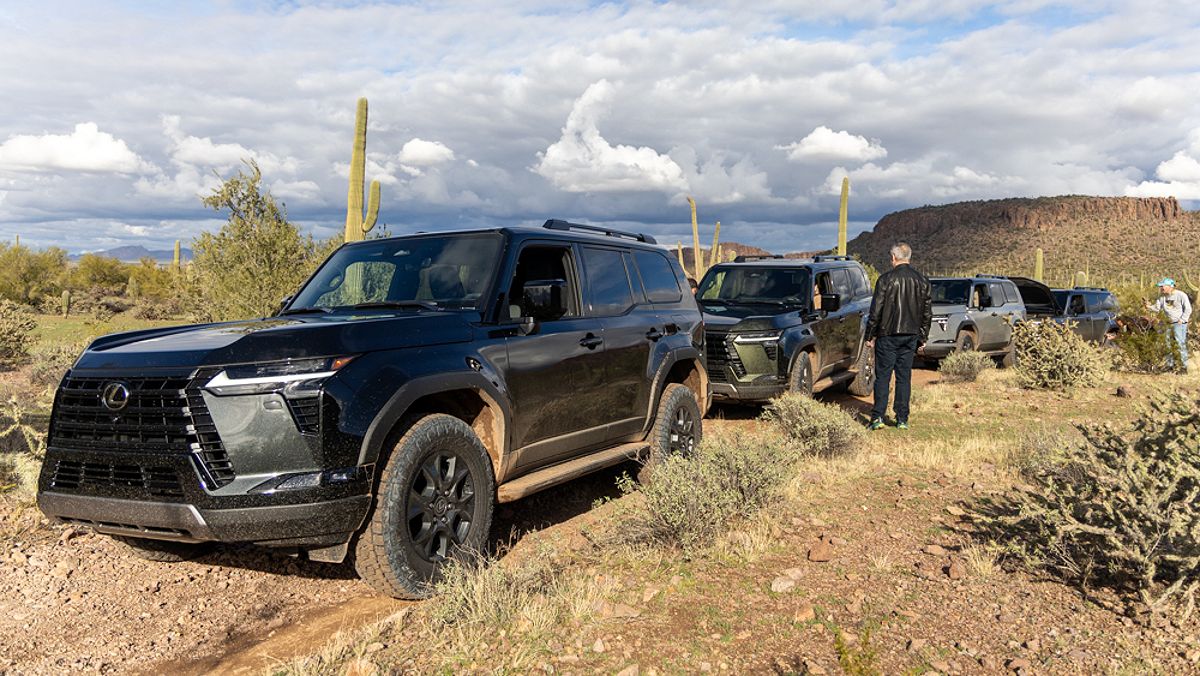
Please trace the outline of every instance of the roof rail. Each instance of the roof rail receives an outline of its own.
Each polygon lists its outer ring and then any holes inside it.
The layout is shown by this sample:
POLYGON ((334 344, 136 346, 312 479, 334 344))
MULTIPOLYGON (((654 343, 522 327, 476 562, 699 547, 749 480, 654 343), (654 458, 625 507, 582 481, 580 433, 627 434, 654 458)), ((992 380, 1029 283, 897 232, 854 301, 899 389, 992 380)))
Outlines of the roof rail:
POLYGON ((782 255, 773 255, 769 254, 763 255, 756 255, 753 254, 749 255, 737 255, 733 262, 737 263, 761 260, 783 259, 786 257, 782 255))
POLYGON ((547 229, 565 231, 577 230, 601 234, 611 237, 622 237, 650 244, 657 244, 656 240, 651 236, 639 233, 633 233, 604 227, 580 224, 574 223, 559 219, 549 219, 542 226, 547 229))
POLYGON ((1108 292, 1109 290, 1104 287, 1080 286, 1075 286, 1072 290, 1095 291, 1108 292))
POLYGON ((991 279, 1007 279, 1007 277, 1002 275, 992 274, 977 274, 973 276, 978 278, 991 279))
POLYGON ((815 255, 812 260, 815 262, 838 261, 850 261, 855 260, 852 256, 846 255, 820 254, 822 255, 815 255))

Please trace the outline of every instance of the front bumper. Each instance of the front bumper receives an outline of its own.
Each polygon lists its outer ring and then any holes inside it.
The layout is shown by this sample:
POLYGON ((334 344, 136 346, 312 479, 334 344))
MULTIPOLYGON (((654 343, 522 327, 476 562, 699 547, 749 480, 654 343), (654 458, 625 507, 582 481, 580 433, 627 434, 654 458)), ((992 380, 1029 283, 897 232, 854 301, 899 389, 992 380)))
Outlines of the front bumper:
POLYGON ((787 388, 787 383, 780 378, 761 378, 752 383, 712 383, 711 387, 714 401, 737 401, 756 402, 769 400, 783 394, 787 388))

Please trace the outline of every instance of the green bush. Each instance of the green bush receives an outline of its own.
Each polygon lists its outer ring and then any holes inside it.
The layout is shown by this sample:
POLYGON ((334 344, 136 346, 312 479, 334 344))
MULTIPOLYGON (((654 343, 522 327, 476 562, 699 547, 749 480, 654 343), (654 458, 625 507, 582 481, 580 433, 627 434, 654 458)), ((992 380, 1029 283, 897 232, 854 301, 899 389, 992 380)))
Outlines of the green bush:
POLYGON ((67 343, 38 348, 32 352, 32 365, 29 378, 32 383, 36 385, 47 386, 58 385, 65 373, 73 364, 86 347, 89 341, 77 343, 67 343))
POLYGON ((747 517, 780 497, 785 484, 795 473, 795 465, 800 456, 794 449, 768 437, 753 435, 741 437, 710 438, 692 455, 667 457, 658 463, 648 481, 639 485, 624 476, 620 484, 624 493, 639 492, 644 499, 627 517, 616 539, 627 542, 657 542, 692 549, 708 544, 735 519, 747 517))
POLYGON ((12 368, 24 362, 34 341, 32 332, 36 327, 36 322, 31 312, 24 307, 8 300, 0 300, 0 368, 12 368))
POLYGON ((943 382, 952 383, 974 382, 983 371, 995 368, 995 363, 992 357, 978 351, 958 351, 943 359, 938 369, 943 382))
POLYGON ((1014 328, 1013 339, 1017 361, 1016 372, 1019 384, 1024 388, 1060 390, 1078 386, 1094 386, 1101 382, 1108 367, 1105 359, 1096 348, 1090 345, 1066 325, 1050 321, 1020 323, 1014 328))
POLYGON ((1200 399, 1177 394, 1155 400, 1129 427, 1117 430, 1108 425, 1079 427, 1084 439, 1079 443, 1065 442, 1057 450, 1055 461, 1033 463, 1024 471, 1027 484, 994 501, 982 503, 977 520, 983 537, 993 541, 1020 543, 1028 560, 1084 585, 1095 583, 1108 585, 1149 610, 1159 610, 1172 601, 1183 601, 1189 614, 1200 582, 1200 399))
POLYGON ((1177 347, 1173 340, 1169 340, 1163 328, 1164 318, 1155 319, 1139 316, 1125 315, 1118 318, 1119 331, 1115 339, 1119 352, 1118 366, 1123 370, 1151 373, 1168 372, 1170 360, 1178 356, 1177 347))
POLYGON ((851 451, 864 437, 864 428, 858 424, 842 409, 835 405, 821 403, 810 397, 799 394, 787 393, 773 400, 765 407, 761 419, 785 438, 790 445, 799 449, 803 454, 826 456, 842 454, 851 451))

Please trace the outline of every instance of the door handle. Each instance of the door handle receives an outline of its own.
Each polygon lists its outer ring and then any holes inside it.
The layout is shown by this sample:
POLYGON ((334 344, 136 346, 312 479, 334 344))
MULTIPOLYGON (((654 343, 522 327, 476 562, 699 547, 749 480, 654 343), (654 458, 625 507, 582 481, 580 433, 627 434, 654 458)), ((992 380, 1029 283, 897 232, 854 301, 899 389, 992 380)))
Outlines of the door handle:
POLYGON ((665 334, 659 331, 656 327, 652 327, 646 334, 646 338, 653 342, 655 342, 662 338, 665 334))
POLYGON ((590 333, 579 341, 580 345, 590 350, 593 350, 602 344, 603 339, 590 333))

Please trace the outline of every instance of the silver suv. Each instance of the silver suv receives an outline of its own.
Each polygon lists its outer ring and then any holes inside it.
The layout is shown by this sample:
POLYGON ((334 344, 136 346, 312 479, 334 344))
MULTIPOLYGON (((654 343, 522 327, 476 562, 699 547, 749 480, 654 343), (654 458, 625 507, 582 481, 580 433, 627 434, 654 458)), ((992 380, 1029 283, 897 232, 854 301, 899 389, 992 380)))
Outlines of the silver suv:
POLYGON ((976 350, 987 353, 998 358, 1004 366, 1011 365, 1013 360, 1012 343, 1013 325, 1026 319, 1026 306, 1021 293, 1014 281, 1004 277, 980 274, 973 277, 945 277, 931 278, 933 313, 930 331, 923 355, 927 361, 938 361, 954 352, 976 350))

